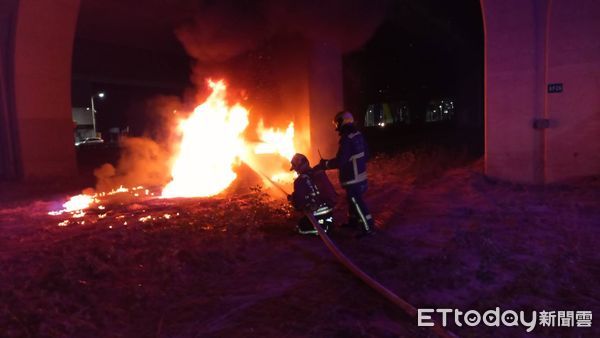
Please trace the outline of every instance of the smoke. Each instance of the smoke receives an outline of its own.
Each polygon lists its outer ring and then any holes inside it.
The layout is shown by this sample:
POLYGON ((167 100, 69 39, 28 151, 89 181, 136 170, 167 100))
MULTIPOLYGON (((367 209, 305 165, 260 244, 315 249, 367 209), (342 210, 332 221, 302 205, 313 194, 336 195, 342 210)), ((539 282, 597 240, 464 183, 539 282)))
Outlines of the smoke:
POLYGON ((181 26, 175 33, 188 53, 197 60, 210 62, 228 59, 254 47, 257 41, 260 41, 271 34, 272 30, 267 19, 263 15, 260 5, 256 6, 247 2, 226 0, 217 2, 210 2, 200 6, 192 22, 181 26))
MULTIPOLYGON (((370 38, 385 17, 388 0, 265 0, 249 1, 227 0, 214 1, 180 0, 193 10, 193 18, 174 31, 190 56, 200 63, 210 63, 212 75, 235 73, 235 77, 241 79, 239 88, 231 86, 228 93, 243 100, 248 99, 244 89, 252 85, 255 98, 244 103, 260 111, 289 113, 300 114, 297 109, 305 103, 300 99, 282 100, 283 93, 293 93, 295 97, 299 88, 292 86, 277 87, 287 81, 288 76, 303 75, 290 72, 276 76, 270 75, 279 71, 280 63, 262 60, 254 64, 252 59, 227 65, 223 63, 246 53, 264 48, 271 41, 293 41, 299 37, 309 42, 328 44, 344 53, 358 48, 370 38)), ((199 103, 204 97, 202 91, 206 74, 197 63, 192 71, 193 81, 198 88, 192 88, 181 98, 170 96, 158 96, 146 103, 144 112, 146 137, 123 139, 121 156, 117 165, 105 164, 93 172, 97 178, 97 190, 104 191, 120 186, 163 186, 170 181, 171 155, 177 151, 169 147, 177 146, 176 122, 186 114, 192 111, 190 105, 199 103)), ((293 58, 294 48, 299 48, 292 42, 281 49, 291 51, 293 58)), ((289 57, 289 54, 267 56, 281 59, 289 57)), ((289 121, 287 114, 283 120, 289 121)), ((275 117, 270 116, 271 124, 275 117)))
POLYGON ((164 186, 170 179, 170 167, 169 163, 170 159, 169 152, 153 140, 146 138, 131 137, 133 138, 125 138, 121 141, 122 149, 121 156, 116 168, 112 165, 107 163, 94 170, 94 174, 97 178, 96 191, 108 191, 121 185, 128 187, 141 186, 164 186))
POLYGON ((192 21, 177 28, 175 33, 190 56, 201 62, 224 61, 256 48, 270 39, 275 37, 300 35, 312 41, 323 42, 337 46, 343 53, 360 47, 369 38, 384 19, 388 1, 384 0, 307 0, 303 1, 285 0, 240 1, 225 0, 223 1, 206 1, 200 5, 192 21))
POLYGON ((191 109, 179 97, 171 95, 157 95, 145 101, 144 108, 144 116, 146 120, 144 131, 144 136, 153 140, 160 144, 168 145, 173 143, 174 134, 172 130, 176 130, 178 118, 185 112, 191 109))
POLYGON ((370 38, 384 18, 387 1, 346 1, 342 0, 322 1, 311 0, 307 1, 290 1, 273 1, 270 7, 272 17, 276 19, 280 26, 289 32, 300 33, 310 40, 328 43, 335 45, 345 53, 358 48, 370 38))

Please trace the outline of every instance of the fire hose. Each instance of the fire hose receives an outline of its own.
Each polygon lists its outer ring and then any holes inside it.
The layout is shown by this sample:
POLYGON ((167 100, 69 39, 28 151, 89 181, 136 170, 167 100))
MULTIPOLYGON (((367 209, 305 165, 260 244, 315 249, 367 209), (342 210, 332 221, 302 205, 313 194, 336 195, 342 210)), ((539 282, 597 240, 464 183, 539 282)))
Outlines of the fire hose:
MULTIPOLYGON (((326 246, 329 250, 337 259, 344 266, 360 279, 373 289, 400 308, 412 318, 417 317, 417 309, 409 303, 398 296, 393 292, 371 277, 354 264, 334 243, 323 229, 310 211, 303 212, 313 225, 326 246)), ((456 337, 456 335, 446 330, 434 320, 431 330, 437 335, 442 338, 447 338, 456 337)), ((284 194, 289 195, 283 188, 264 174, 259 172, 270 183, 284 194)))

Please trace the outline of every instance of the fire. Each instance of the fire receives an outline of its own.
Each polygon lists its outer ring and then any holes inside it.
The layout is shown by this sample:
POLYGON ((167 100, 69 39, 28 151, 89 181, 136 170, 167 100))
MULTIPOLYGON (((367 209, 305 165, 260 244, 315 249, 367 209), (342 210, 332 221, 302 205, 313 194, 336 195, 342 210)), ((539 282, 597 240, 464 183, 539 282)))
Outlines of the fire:
POLYGON ((275 153, 280 155, 289 160, 291 160, 293 156, 296 152, 294 144, 294 125, 292 121, 284 132, 278 129, 270 128, 268 129, 264 128, 263 120, 260 120, 257 131, 261 142, 256 146, 255 151, 256 154, 270 154, 275 153))
MULTIPOLYGON (((295 178, 294 173, 289 171, 289 162, 296 152, 294 144, 294 123, 290 122, 285 130, 274 128, 265 128, 262 120, 258 123, 256 133, 259 141, 247 142, 243 135, 249 124, 249 111, 239 104, 231 106, 226 103, 226 87, 223 80, 215 82, 209 80, 208 84, 212 91, 206 100, 195 108, 188 118, 178 122, 181 139, 177 152, 173 158, 171 173, 172 179, 162 190, 161 198, 180 197, 207 197, 217 195, 231 185, 238 176, 234 170, 242 161, 255 171, 264 177, 270 176, 265 182, 289 183, 295 178)), ((68 213, 71 220, 62 220, 58 226, 66 226, 70 224, 85 224, 85 220, 75 220, 85 218, 87 209, 94 207, 98 211, 97 220, 106 219, 109 212, 103 204, 113 199, 112 195, 125 194, 138 198, 148 198, 155 195, 143 186, 129 187, 120 186, 112 191, 75 195, 64 203, 62 209, 47 213, 56 216, 68 213)), ((179 214, 158 216, 148 215, 139 217, 138 221, 143 223, 161 218, 169 219, 180 215, 179 214)), ((116 215, 114 219, 123 219, 125 215, 116 215)), ((127 220, 123 220, 123 224, 128 225, 127 220)))
POLYGON ((64 211, 67 212, 78 211, 83 210, 89 208, 90 204, 94 202, 94 196, 93 196, 82 194, 74 196, 70 198, 70 200, 63 204, 64 211))
MULTIPOLYGON (((129 192, 129 189, 124 187, 122 185, 115 189, 114 189, 109 192, 105 192, 90 194, 85 193, 73 196, 67 201, 62 205, 63 209, 51 211, 47 214, 55 216, 60 215, 64 213, 71 213, 73 218, 79 218, 84 216, 85 214, 84 210, 89 209, 92 205, 92 204, 100 202, 99 198, 103 197, 122 193, 129 192)), ((102 205, 98 205, 97 209, 103 210, 106 208, 102 205)), ((138 187, 131 190, 142 189, 143 187, 138 187)))
POLYGON ((209 80, 209 85, 212 89, 212 92, 205 102, 195 108, 194 112, 186 119, 181 121, 179 127, 182 134, 182 138, 177 156, 172 169, 172 181, 163 189, 162 197, 205 197, 215 195, 225 189, 234 181, 237 176, 233 169, 234 165, 238 163, 246 148, 242 134, 248 125, 248 111, 239 104, 229 107, 225 101, 226 87, 223 81, 213 82, 209 80))
POLYGON ((53 211, 48 212, 48 214, 53 216, 60 215, 64 213, 72 213, 74 217, 81 217, 85 214, 84 210, 89 208, 91 204, 97 201, 95 196, 88 195, 84 194, 80 194, 72 197, 62 205, 63 209, 59 210, 53 211))
MULTIPOLYGON (((249 111, 239 104, 229 106, 226 102, 226 87, 223 80, 215 82, 209 80, 208 84, 212 91, 206 101, 196 107, 191 115, 186 119, 180 121, 179 127, 182 138, 171 171, 172 181, 166 185, 162 192, 162 197, 204 197, 213 196, 223 191, 236 179, 235 166, 244 161, 256 170, 255 165, 260 161, 255 154, 276 154, 288 162, 296 152, 294 145, 294 125, 291 121, 285 131, 273 128, 265 128, 262 119, 257 128, 257 134, 260 141, 256 144, 246 141, 243 135, 249 124, 249 111)), ((284 172, 278 173, 281 178, 286 176, 288 180, 292 177, 284 172)))
POLYGON ((285 184, 286 183, 292 182, 297 176, 296 172, 291 171, 289 172, 280 172, 272 175, 271 178, 272 181, 285 184))

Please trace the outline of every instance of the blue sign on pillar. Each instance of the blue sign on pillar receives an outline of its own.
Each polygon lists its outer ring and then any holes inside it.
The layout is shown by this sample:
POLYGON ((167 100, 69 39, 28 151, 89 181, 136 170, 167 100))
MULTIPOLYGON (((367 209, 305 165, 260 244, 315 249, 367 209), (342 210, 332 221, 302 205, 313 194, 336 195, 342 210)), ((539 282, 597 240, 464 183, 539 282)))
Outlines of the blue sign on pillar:
POLYGON ((563 83, 552 83, 548 84, 548 90, 547 88, 548 93, 559 93, 563 91, 563 83))

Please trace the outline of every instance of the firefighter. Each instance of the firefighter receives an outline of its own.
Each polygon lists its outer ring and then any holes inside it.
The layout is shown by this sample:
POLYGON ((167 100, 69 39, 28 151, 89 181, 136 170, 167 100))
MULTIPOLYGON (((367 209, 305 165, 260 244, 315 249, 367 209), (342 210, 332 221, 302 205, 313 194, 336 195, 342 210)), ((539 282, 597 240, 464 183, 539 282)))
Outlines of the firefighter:
MULTIPOLYGON (((295 154, 291 161, 291 166, 290 170, 296 171, 298 175, 294 182, 294 190, 292 194, 287 197, 296 210, 304 212, 311 212, 323 229, 327 232, 333 224, 333 208, 335 205, 336 192, 323 170, 311 169, 308 159, 302 154, 295 154)), ((298 222, 297 229, 300 234, 309 234, 318 235, 317 231, 305 215, 298 222)))
POLYGON ((363 198, 363 194, 367 191, 367 148, 362 134, 356 129, 353 116, 349 111, 343 111, 336 114, 333 121, 336 130, 340 137, 338 150, 335 158, 327 160, 322 158, 316 168, 325 170, 334 169, 338 169, 340 183, 346 193, 346 197, 349 213, 348 223, 341 225, 344 227, 359 228, 359 236, 367 235, 373 233, 374 227, 374 223, 373 218, 363 198))

